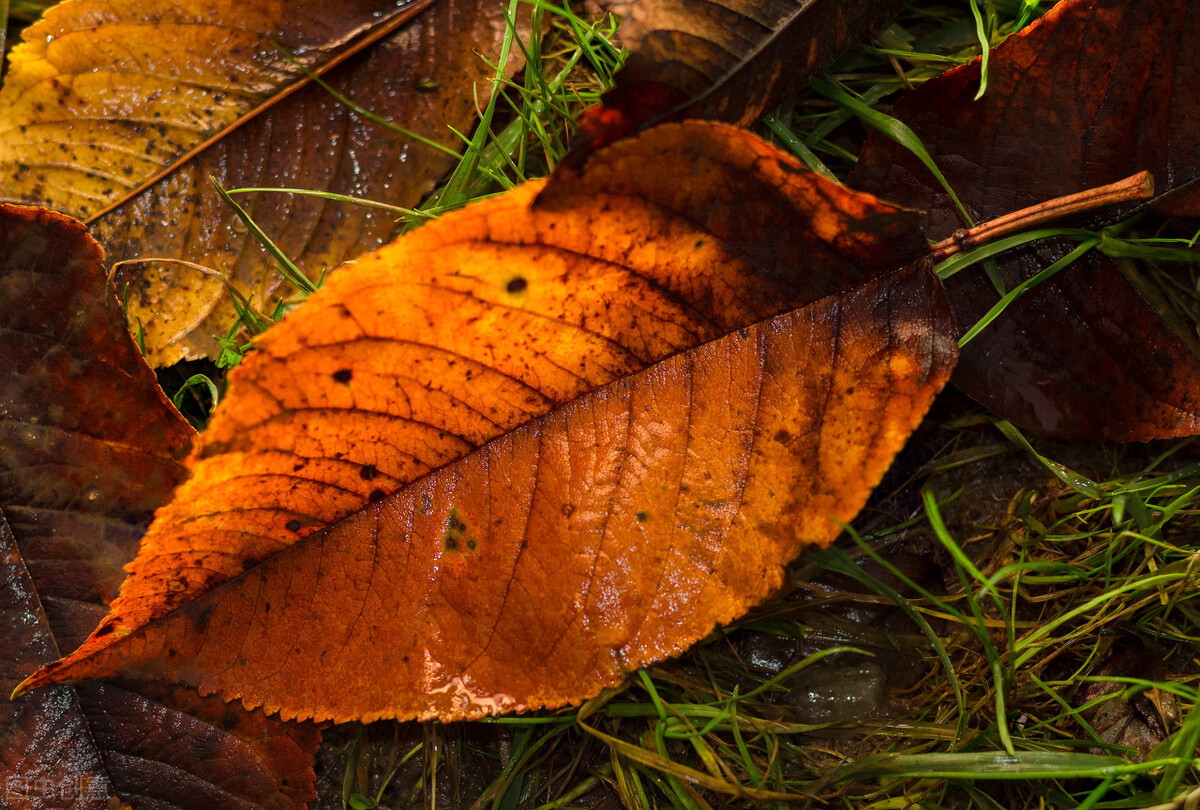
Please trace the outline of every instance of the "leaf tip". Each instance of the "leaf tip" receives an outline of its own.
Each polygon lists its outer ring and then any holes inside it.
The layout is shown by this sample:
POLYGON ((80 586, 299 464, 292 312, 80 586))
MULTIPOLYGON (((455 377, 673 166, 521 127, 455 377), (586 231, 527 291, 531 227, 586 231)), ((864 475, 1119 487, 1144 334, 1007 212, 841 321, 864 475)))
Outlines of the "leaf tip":
POLYGON ((46 685, 39 676, 41 676, 45 668, 42 668, 29 676, 22 681, 15 687, 10 696, 10 702, 15 701, 26 694, 41 686, 46 685))

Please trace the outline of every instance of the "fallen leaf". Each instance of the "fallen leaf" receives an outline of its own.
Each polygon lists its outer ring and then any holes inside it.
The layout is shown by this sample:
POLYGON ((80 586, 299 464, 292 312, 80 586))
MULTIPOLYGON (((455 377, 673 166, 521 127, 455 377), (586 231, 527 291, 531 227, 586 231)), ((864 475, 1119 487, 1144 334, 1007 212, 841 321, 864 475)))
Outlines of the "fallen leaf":
MULTIPOLYGON (((1152 170, 1160 193, 1180 189, 1168 199, 1173 211, 1187 211, 1196 193, 1184 187, 1200 176, 1200 131, 1194 86, 1200 55, 1192 45, 1200 35, 1200 8, 1181 0, 1068 0, 993 51, 985 96, 974 102, 980 73, 979 61, 948 72, 901 98, 891 113, 915 130, 974 219, 983 220, 1047 199, 1110 183, 1142 169, 1152 170)), ((1192 434, 1200 429, 1200 361, 1159 317, 1108 258, 1094 251, 1023 296, 965 347, 953 381, 994 412, 1024 428, 1053 436, 1139 440, 1192 434)), ((875 134, 864 148, 850 185, 927 212, 930 237, 943 239, 965 225, 935 179, 905 148, 875 134)), ((961 328, 971 327, 999 298, 981 271, 960 272, 946 284, 961 328)), ((1044 269, 1076 246, 1065 240, 1050 240, 997 257, 1006 290, 1044 269)))
MULTIPOLYGON (((208 0, 203 8, 191 4, 188 14, 214 16, 214 25, 186 27, 210 32, 216 42, 198 35, 179 46, 166 4, 141 4, 95 29, 90 4, 65 3, 27 32, 0 100, 0 176, 21 175, 21 183, 6 184, 3 198, 45 205, 83 218, 121 198, 122 204, 97 219, 93 226, 110 263, 148 260, 121 266, 115 280, 120 291, 128 288, 130 322, 140 325, 149 360, 156 366, 217 353, 216 335, 225 335, 237 318, 222 278, 158 259, 183 259, 212 268, 265 309, 279 295, 281 280, 271 259, 217 195, 209 177, 228 187, 287 186, 349 194, 405 207, 415 206, 453 162, 448 155, 360 117, 318 85, 308 83, 286 98, 278 97, 306 77, 272 42, 314 68, 385 23, 402 21, 430 3, 365 2, 282 8, 208 0), (100 84, 84 108, 10 103, 27 84, 50 74, 61 85, 100 84), (217 140, 142 192, 129 193, 208 138, 217 140), (85 37, 96 44, 85 56, 63 57, 85 37)), ((325 73, 326 82, 356 103, 448 148, 461 143, 451 128, 466 130, 491 88, 483 81, 495 72, 480 55, 495 57, 505 29, 503 5, 489 0, 440 0, 406 26, 325 73)), ((241 199, 250 214, 310 277, 380 245, 393 234, 391 214, 316 198, 272 193, 241 199)))
MULTIPOLYGON (((4 205, 0 207, 0 449, 0 619, 7 630, 0 638, 0 685, 10 689, 33 670, 75 647, 105 611, 101 603, 111 600, 150 516, 188 472, 181 463, 195 433, 168 403, 129 335, 118 303, 104 275, 100 250, 77 221, 41 209, 4 205)), ((301 807, 313 791, 312 756, 319 739, 314 728, 285 724, 229 708, 224 702, 154 685, 87 684, 53 689, 16 703, 0 702, 0 778, 7 806, 103 808, 110 797, 158 802, 154 807, 211 807, 235 797, 249 806, 301 807)))
POLYGON ((580 139, 594 149, 657 121, 691 118, 720 120, 746 127, 828 67, 842 52, 901 10, 908 0, 622 0, 607 0, 601 5, 623 17, 619 37, 630 54, 616 77, 616 86, 603 96, 603 106, 588 112, 580 139))
POLYGON ((306 80, 304 68, 317 72, 420 9, 425 4, 378 0, 327 3, 307 0, 289 3, 237 3, 221 0, 183 6, 170 0, 152 0, 130 4, 76 2, 57 3, 25 31, 10 56, 10 67, 0 97, 0 175, 6 179, 4 202, 27 201, 85 219, 121 198, 196 147, 306 80))
MULTIPOLYGON (((1103 649, 1098 649, 1085 679, 1081 679, 1070 697, 1071 705, 1079 709, 1081 717, 1096 733, 1098 742, 1105 746, 1120 746, 1136 752, 1136 761, 1146 762, 1152 758, 1155 750, 1168 736, 1171 723, 1178 720, 1175 696, 1154 686, 1136 693, 1128 688, 1132 681, 1141 680, 1147 683, 1161 683, 1165 678, 1164 659, 1169 660, 1162 650, 1155 648, 1148 640, 1128 633, 1104 639, 1103 649)), ((1097 744, 1091 750, 1095 753, 1103 753, 1106 749, 1097 744)))
POLYGON ((112 612, 78 652, 25 684, 118 674, 166 677, 291 718, 465 717, 578 702, 641 666, 679 652, 780 587, 784 567, 806 543, 828 544, 861 505, 949 373, 955 354, 940 286, 920 259, 928 250, 910 214, 830 184, 750 134, 718 124, 661 126, 593 155, 582 174, 535 182, 424 227, 340 274, 271 332, 231 379, 231 390, 188 462, 194 476, 158 515, 112 612))

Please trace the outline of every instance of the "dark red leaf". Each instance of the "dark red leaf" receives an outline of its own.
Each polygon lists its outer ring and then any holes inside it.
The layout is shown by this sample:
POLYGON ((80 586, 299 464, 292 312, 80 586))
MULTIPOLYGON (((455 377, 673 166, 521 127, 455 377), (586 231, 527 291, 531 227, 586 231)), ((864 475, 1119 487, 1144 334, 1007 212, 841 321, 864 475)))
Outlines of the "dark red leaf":
MULTIPOLYGON (((1160 192, 1182 187, 1200 175, 1200 110, 1194 80, 1200 72, 1200 8, 1183 0, 1068 0, 993 52, 985 97, 975 103, 980 73, 979 62, 951 71, 903 97, 892 112, 918 134, 975 220, 983 220, 1051 198, 1109 183, 1146 168, 1154 172, 1160 192)), ((1200 363, 1184 342, 1161 320, 1109 259, 1093 251, 1067 270, 1022 297, 965 348, 953 378, 958 386, 1000 415, 1028 429, 1051 435, 1137 440, 1190 434, 1200 430, 1200 363)), ((904 148, 881 136, 871 136, 850 182, 901 204, 927 209, 929 236, 940 239, 965 226, 931 174, 904 148)), ((971 269, 947 283, 961 328, 972 326, 999 298, 982 272, 971 269)), ((1008 290, 1065 255, 1074 245, 1060 240, 1004 254, 997 262, 1008 290)), ((1168 200, 1172 211, 1194 209, 1196 193, 1183 189, 1168 200)))
MULTIPOLYGON (((152 512, 187 474, 179 461, 189 448, 193 432, 166 399, 128 334, 114 291, 103 274, 100 250, 77 221, 40 209, 0 205, 0 437, 0 620, 7 631, 0 636, 0 688, 10 690, 27 674, 72 649, 92 629, 119 584, 152 512)), ((77 687, 56 687, 16 702, 0 702, 0 782, 6 808, 105 808, 111 799, 154 808, 300 808, 313 794, 312 756, 320 739, 315 727, 283 723, 181 690, 145 685, 90 684, 77 687)))

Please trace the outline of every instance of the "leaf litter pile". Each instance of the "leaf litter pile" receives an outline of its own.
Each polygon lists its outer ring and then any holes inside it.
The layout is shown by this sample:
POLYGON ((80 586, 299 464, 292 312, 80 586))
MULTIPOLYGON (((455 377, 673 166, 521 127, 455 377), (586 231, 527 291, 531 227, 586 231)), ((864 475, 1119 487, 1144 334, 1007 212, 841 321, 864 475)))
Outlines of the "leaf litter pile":
POLYGON ((1200 800, 1198 465, 1190 439, 1200 428, 1196 251, 1200 12, 1177 0, 947 3, 780 1, 756 5, 638 1, 587 12, 470 0, 291 5, 86 3, 66 0, 29 26, 9 55, 0 101, 0 528, 3 682, 15 698, 0 709, 0 786, 6 807, 708 807, 754 803, 888 807, 1190 807, 1200 800))

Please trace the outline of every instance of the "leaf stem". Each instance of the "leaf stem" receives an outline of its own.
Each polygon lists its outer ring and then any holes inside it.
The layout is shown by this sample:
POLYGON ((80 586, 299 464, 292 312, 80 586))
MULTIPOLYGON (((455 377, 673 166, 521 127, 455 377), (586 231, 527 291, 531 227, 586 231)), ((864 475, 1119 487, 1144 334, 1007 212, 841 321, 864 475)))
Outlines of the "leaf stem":
POLYGON ((1053 219, 1113 204, 1153 197, 1154 183, 1152 175, 1147 171, 1142 171, 1117 182, 1049 200, 1002 216, 968 229, 961 229, 933 246, 933 260, 938 261, 987 241, 1036 226, 1053 219))

